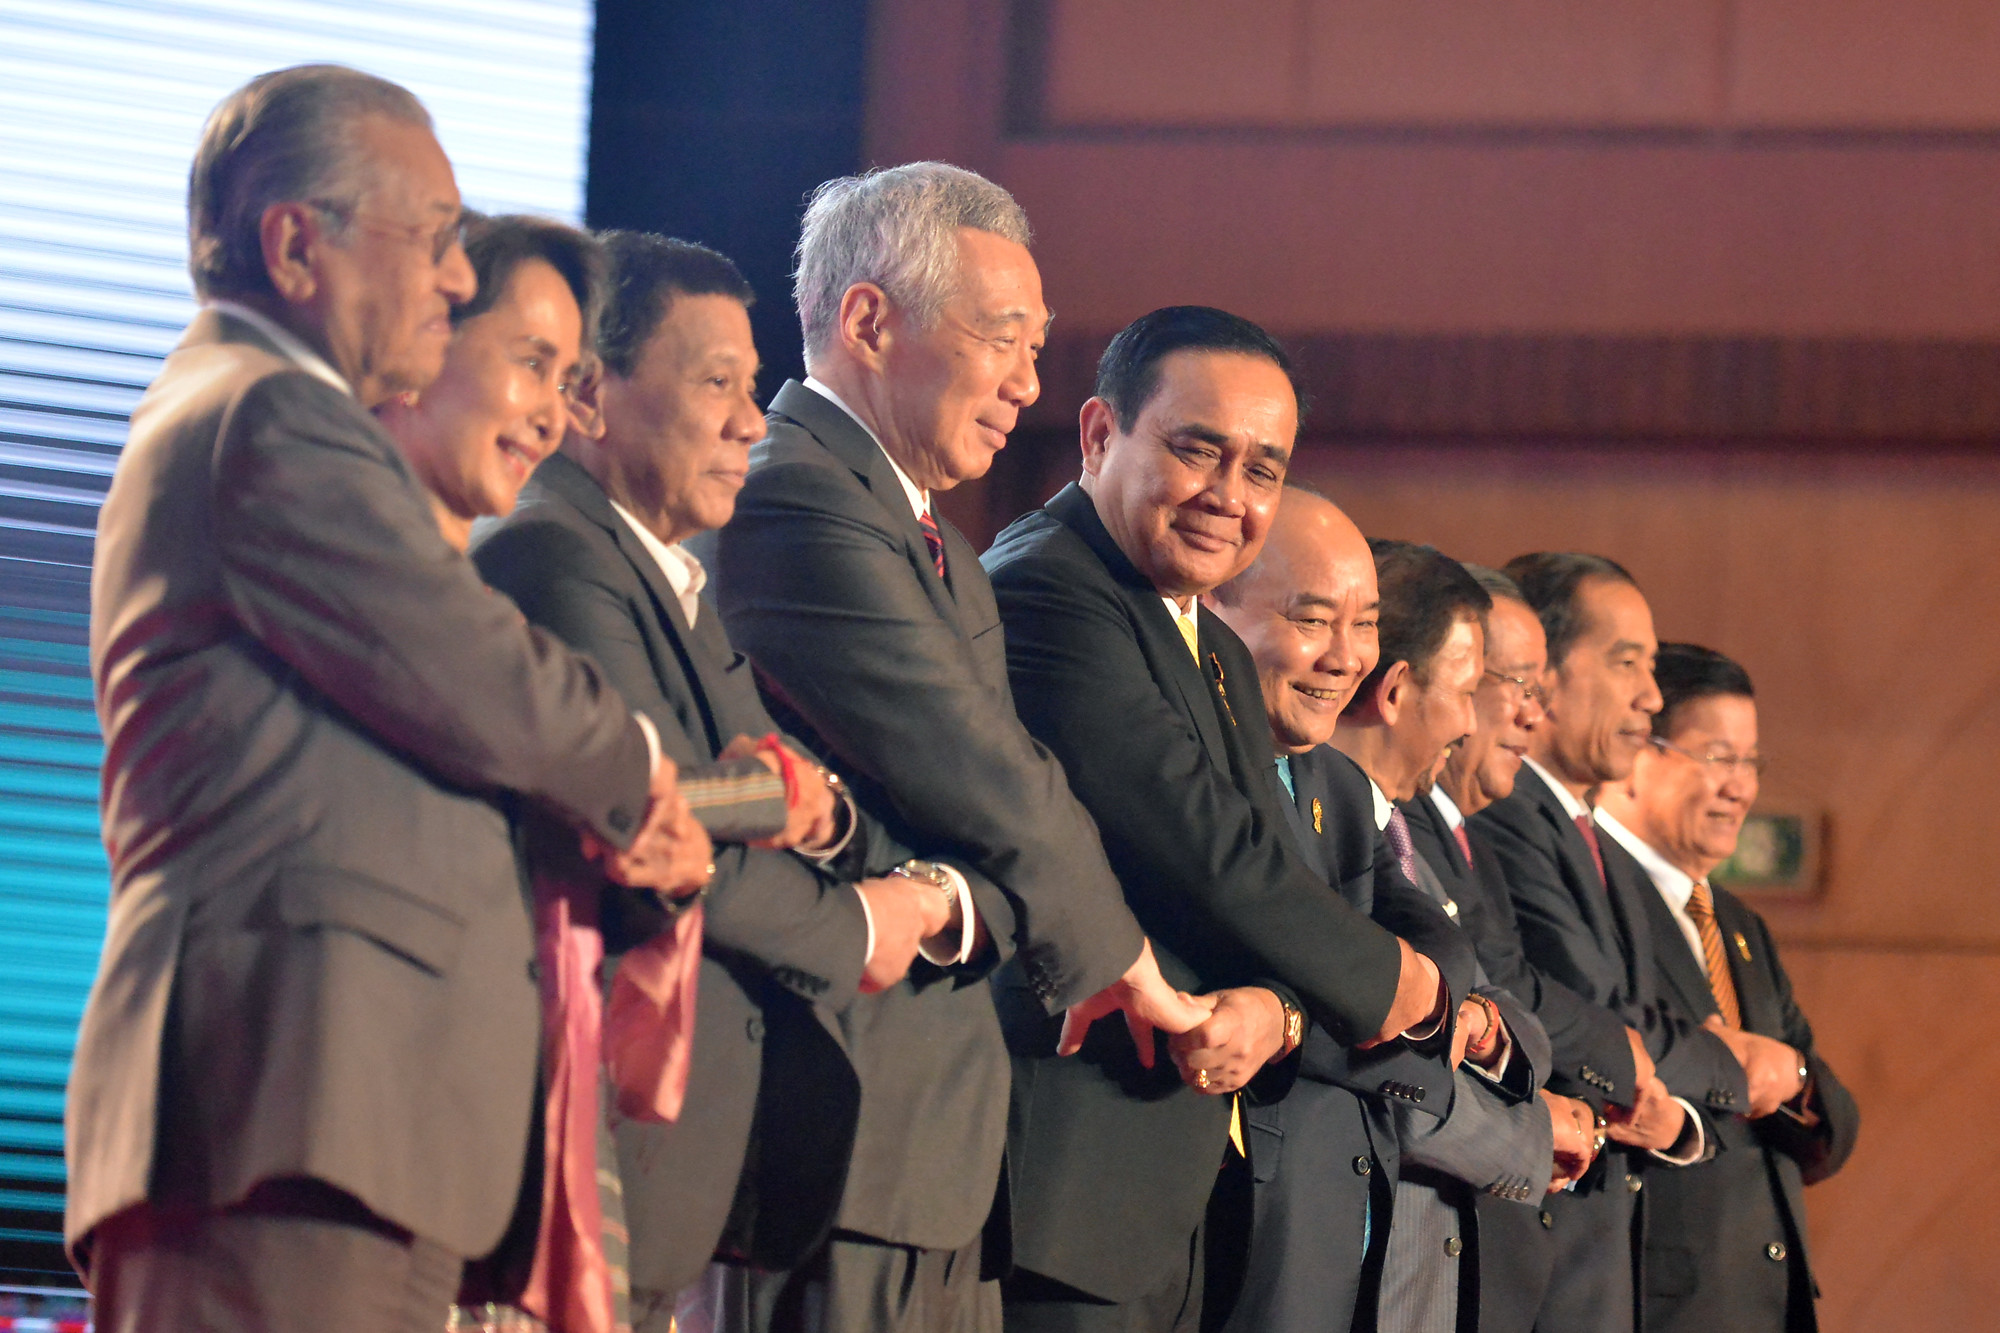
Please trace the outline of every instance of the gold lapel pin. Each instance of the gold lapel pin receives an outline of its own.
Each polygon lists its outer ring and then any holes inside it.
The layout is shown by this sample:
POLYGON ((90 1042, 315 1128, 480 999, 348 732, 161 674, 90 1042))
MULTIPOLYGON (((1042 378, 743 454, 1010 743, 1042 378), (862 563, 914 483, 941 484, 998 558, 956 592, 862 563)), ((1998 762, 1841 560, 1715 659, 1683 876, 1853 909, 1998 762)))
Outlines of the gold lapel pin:
POLYGON ((1311 816, 1313 831, 1317 834, 1323 833, 1323 807, 1319 798, 1315 797, 1311 801, 1311 816))
POLYGON ((1751 952, 1746 938, 1742 932, 1733 932, 1733 939, 1740 958, 1747 963, 1752 960, 1751 952))
POLYGON ((1225 674, 1216 654, 1211 652, 1208 657, 1213 670, 1216 689, 1232 726, 1238 725, 1228 698, 1225 683, 1225 674))

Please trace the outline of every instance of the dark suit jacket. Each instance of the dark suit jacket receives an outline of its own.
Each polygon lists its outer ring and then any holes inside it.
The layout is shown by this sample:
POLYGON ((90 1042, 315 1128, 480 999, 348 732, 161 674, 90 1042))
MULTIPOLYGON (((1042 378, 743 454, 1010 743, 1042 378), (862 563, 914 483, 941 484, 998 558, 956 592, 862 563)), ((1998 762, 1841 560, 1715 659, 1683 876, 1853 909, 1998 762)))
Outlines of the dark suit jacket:
POLYGON ((1114 982, 1139 955, 1143 936, 1121 901, 1088 816, 1071 796, 1060 765, 1022 729, 1013 711, 993 593, 969 543, 942 523, 949 580, 939 579, 914 515, 885 455, 856 421, 812 390, 789 382, 773 400, 769 437, 753 450, 751 474, 715 547, 716 598, 732 641, 754 661, 776 718, 847 776, 859 799, 902 844, 972 867, 975 900, 995 939, 996 955, 947 974, 920 964, 907 982, 848 1008, 842 1022, 863 1085, 862 1113, 839 1226, 883 1239, 933 1248, 957 1248, 978 1235, 995 1197, 1006 1127, 1008 1060, 984 974, 1019 948, 1019 970, 1040 1011, 1053 1014, 1114 982))
MULTIPOLYGON (((797 1264, 830 1229, 842 1190, 861 1091, 840 1042, 834 1011, 854 999, 866 950, 866 920, 854 890, 796 856, 718 843, 717 870, 706 903, 696 1038, 683 1116, 669 1126, 616 1118, 632 1286, 671 1293, 694 1281, 717 1248, 773 1269, 797 1264), (731 1235, 723 1237, 751 1139, 754 1111, 758 1141, 731 1235)), ((712 605, 690 627, 669 582, 594 479, 560 453, 546 461, 522 491, 513 514, 479 534, 472 558, 490 584, 509 595, 530 619, 597 660, 623 696, 654 719, 668 756, 687 767, 711 762, 736 735, 760 737, 776 730, 758 697, 748 661, 731 649, 712 605)), ((648 895, 605 889, 606 951, 614 955, 643 942, 662 924, 648 895)), ((573 858, 537 851, 535 873, 560 878, 590 872, 573 858)))
MULTIPOLYGON (((1782 1329, 1789 1333, 1809 1333, 1817 1327, 1814 1299, 1818 1295, 1807 1256, 1803 1186, 1837 1172, 1852 1150, 1859 1123, 1858 1108, 1813 1044, 1812 1028, 1799 1008, 1763 919, 1731 893, 1717 889, 1716 913, 1745 1029, 1781 1040, 1800 1051, 1811 1074, 1808 1111, 1819 1123, 1809 1127, 1787 1109, 1755 1121, 1734 1115, 1714 1118, 1721 1151, 1713 1160, 1682 1170, 1652 1173, 1648 1182, 1644 1299, 1646 1326, 1653 1333, 1738 1333, 1782 1329)), ((1703 1017, 1716 1010, 1707 977, 1657 891, 1647 899, 1662 973, 1684 1011, 1703 1017)))
MULTIPOLYGON (((1254 664, 1238 638, 1213 615, 1200 618, 1199 668, 1157 593, 1111 542, 1088 495, 1074 485, 1002 533, 985 557, 1006 629, 1008 665, 1022 721, 1062 760, 1074 789, 1095 818, 1128 902, 1151 938, 1167 977, 1183 989, 1202 991, 1256 984, 1296 996, 1312 1019, 1346 1041, 1373 1034, 1393 1001, 1400 964, 1395 938, 1351 907, 1301 856, 1287 834, 1254 664)), ((1004 989, 999 995, 1016 1066, 1009 1167, 1017 1262, 1033 1271, 1108 1300, 1132 1299, 1154 1287, 1184 1258, 1225 1152, 1229 1102, 1188 1089, 1165 1058, 1145 1072, 1120 1025, 1102 1024, 1077 1058, 1053 1058, 1055 1028, 1004 989)))
MULTIPOLYGON (((1371 1248, 1372 1264, 1364 1262, 1371 1186, 1378 1192, 1377 1214, 1386 1220, 1398 1168, 1399 1136, 1391 1105, 1413 1106, 1439 1120, 1449 1110, 1454 1082, 1446 1050, 1417 1050, 1402 1041, 1366 1052, 1337 1044, 1323 1028, 1313 1026, 1302 1049, 1297 1081, 1282 1099, 1249 1107, 1244 1118, 1253 1179, 1253 1211, 1242 1292, 1228 1326, 1244 1333, 1309 1333, 1346 1327, 1350 1319, 1372 1328, 1383 1244, 1371 1248)), ((1405 880, 1375 826, 1367 779, 1343 754, 1323 747, 1293 760, 1294 799, 1279 801, 1303 858, 1351 903, 1437 961, 1454 998, 1468 992, 1474 970, 1470 951, 1445 914, 1405 880)))
POLYGON ((312 1176, 354 1195, 376 1213, 463 1255, 493 1247, 515 1203, 527 1143, 538 1035, 531 932, 500 792, 518 791, 621 846, 635 833, 647 802, 647 747, 638 724, 595 667, 523 621, 440 536, 427 496, 388 437, 354 399, 292 365, 249 326, 212 310, 199 315, 134 414, 130 439, 101 513, 93 582, 92 663, 106 745, 103 822, 115 883, 104 955, 79 1036, 68 1101, 68 1239, 73 1245, 106 1216, 142 1200, 226 1205, 266 1178, 312 1176))

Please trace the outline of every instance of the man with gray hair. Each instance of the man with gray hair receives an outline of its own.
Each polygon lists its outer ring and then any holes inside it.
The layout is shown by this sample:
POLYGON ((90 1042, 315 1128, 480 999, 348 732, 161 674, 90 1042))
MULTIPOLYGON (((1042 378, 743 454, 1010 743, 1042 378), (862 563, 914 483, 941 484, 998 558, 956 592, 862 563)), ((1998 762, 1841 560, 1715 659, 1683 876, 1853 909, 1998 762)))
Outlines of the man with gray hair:
POLYGON ((1009 1061, 985 978, 1006 965, 1005 995, 1051 1026, 1067 1010, 1063 1044, 1073 1050, 1091 1020, 1121 1008, 1149 1057, 1152 1025, 1178 1032, 1197 1025, 1208 1006, 1171 990, 1123 899, 1089 817, 1071 794, 1061 765, 1023 729, 1013 706, 994 592, 970 543, 931 510, 932 495, 982 475, 1039 389, 1034 363, 1048 320, 1024 214, 1003 188, 942 163, 917 163, 824 184, 809 203, 798 252, 797 296, 810 375, 779 390, 716 561, 718 600, 731 640, 754 660, 778 722, 816 747, 902 842, 948 853, 980 871, 991 887, 940 869, 959 945, 945 966, 919 961, 901 984, 856 1002, 842 1019, 863 1101, 843 1202, 824 1252, 789 1274, 725 1269, 710 1286, 716 1315, 730 1329, 994 1331, 1001 1327, 997 1277, 1007 1254, 1004 1205, 981 1245, 1000 1175, 1008 1105, 1009 1061))
POLYGON ((525 623, 441 536, 428 496, 368 409, 426 386, 442 370, 453 307, 474 295, 453 175, 419 102, 399 86, 339 66, 304 66, 263 75, 223 101, 205 127, 190 179, 190 243, 199 313, 140 404, 99 524, 92 594, 91 661, 105 743, 103 829, 115 882, 101 967, 83 1019, 68 1093, 68 1243, 96 1296, 98 1329, 436 1330, 470 1257, 492 1250, 514 1210, 526 1156, 538 1045, 534 949, 502 793, 540 803, 581 831, 620 879, 679 894, 700 888, 714 868, 649 721, 627 709, 594 665, 525 623))

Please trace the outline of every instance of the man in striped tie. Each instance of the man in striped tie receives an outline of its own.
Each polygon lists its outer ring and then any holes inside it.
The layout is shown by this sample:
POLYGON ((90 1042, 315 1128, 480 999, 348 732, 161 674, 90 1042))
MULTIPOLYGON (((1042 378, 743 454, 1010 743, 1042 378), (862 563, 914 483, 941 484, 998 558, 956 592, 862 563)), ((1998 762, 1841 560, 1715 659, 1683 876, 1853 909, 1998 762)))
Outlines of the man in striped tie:
POLYGON ((1763 919, 1730 892, 1711 883, 1711 874, 1734 852, 1763 770, 1752 684, 1745 669, 1720 653, 1693 644, 1662 644, 1655 669, 1664 705, 1653 722, 1653 748, 1638 755, 1630 778, 1601 791, 1598 818, 1603 835, 1629 850, 1657 889, 1654 938, 1660 970, 1685 1006, 1720 1034, 1751 1072, 1748 1115, 1716 1118, 1721 1151, 1713 1161, 1659 1177, 1649 1205, 1644 1312, 1648 1329, 1713 1333, 1795 1333, 1816 1328, 1814 1283, 1807 1260, 1802 1189, 1839 1170, 1853 1146, 1859 1121, 1856 1104, 1820 1056, 1763 919))

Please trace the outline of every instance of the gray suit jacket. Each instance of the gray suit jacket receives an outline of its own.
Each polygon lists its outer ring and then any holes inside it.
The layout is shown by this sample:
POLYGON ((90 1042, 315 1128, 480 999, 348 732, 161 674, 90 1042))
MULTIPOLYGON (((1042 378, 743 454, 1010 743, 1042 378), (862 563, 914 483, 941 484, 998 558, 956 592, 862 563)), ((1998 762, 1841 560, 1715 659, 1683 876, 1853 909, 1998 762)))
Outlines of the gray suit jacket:
MULTIPOLYGON (((615 1117, 633 1289, 674 1292, 694 1281, 717 1248, 766 1268, 786 1268, 802 1260, 830 1229, 844 1182, 861 1092, 840 1040, 836 1011, 854 1000, 866 950, 866 919, 852 886, 790 854, 718 841, 717 872, 707 897, 695 1047, 684 1109, 677 1123, 662 1125, 615 1117)), ((595 480, 564 454, 542 463, 510 516, 480 533, 472 554, 477 568, 530 618, 598 661, 623 696, 654 719, 667 755, 683 766, 708 765, 737 734, 760 737, 776 730, 758 698, 748 661, 731 649, 712 604, 689 626, 670 583, 595 480)), ((613 955, 637 946, 665 924, 649 896, 608 887, 603 895, 606 947, 613 955)), ((601 880, 574 854, 575 839, 560 839, 533 857, 535 874, 601 880)), ((863 828, 855 846, 866 849, 872 829, 863 828)))
POLYGON ((905 845, 975 868, 974 896, 998 950, 980 966, 941 971, 921 962, 904 983, 847 1009, 842 1022, 862 1082, 863 1104, 840 1226, 873 1237, 932 1248, 957 1248, 977 1236, 995 1198, 1006 1127, 1009 1065, 985 975, 1019 948, 1019 969, 1046 1012, 1054 1013, 1114 982, 1140 953, 1142 932, 1123 904, 1088 815, 1071 795, 1061 765, 1021 727, 1014 710, 994 593, 973 549, 949 523, 940 523, 949 574, 940 580, 908 500, 879 446, 840 408, 801 384, 787 383, 773 399, 768 438, 753 450, 750 476, 714 549, 715 594, 731 639, 755 664, 774 717, 848 777, 859 800, 905 845))
POLYGON ((68 1100, 69 1240, 73 1247, 104 1217, 146 1199, 223 1205, 270 1177, 311 1176, 351 1193, 379 1215, 465 1255, 494 1245, 515 1202, 528 1135, 538 1032, 532 938, 501 793, 518 791, 619 845, 636 832, 647 799, 647 745, 629 710, 594 667, 523 621, 440 536, 426 495, 386 435, 353 399, 296 368, 240 321, 200 314, 142 401, 100 519, 93 585, 92 664, 106 746, 102 821, 115 881, 104 954, 79 1035, 68 1100))

